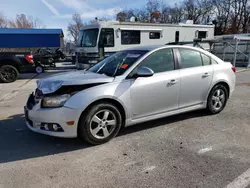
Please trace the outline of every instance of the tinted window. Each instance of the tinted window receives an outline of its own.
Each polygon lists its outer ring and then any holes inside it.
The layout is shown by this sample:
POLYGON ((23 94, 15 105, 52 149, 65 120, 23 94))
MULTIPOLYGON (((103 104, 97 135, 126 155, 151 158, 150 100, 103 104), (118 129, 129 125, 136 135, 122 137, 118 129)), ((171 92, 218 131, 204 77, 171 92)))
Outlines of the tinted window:
POLYGON ((82 32, 78 35, 82 37, 80 38, 79 38, 81 46, 84 47, 95 47, 97 42, 98 32, 99 34, 99 29, 89 29, 85 30, 81 31, 82 32))
POLYGON ((118 52, 108 57, 92 67, 87 70, 88 71, 101 74, 104 74, 108 76, 120 76, 142 56, 147 53, 147 51, 143 51, 127 50, 129 51, 124 51, 118 52))
POLYGON ((199 31, 198 33, 198 37, 199 39, 206 38, 207 34, 207 32, 205 31, 199 31))
POLYGON ((172 49, 163 49, 155 52, 149 56, 145 59, 143 61, 140 65, 139 67, 147 67, 151 69, 156 73, 168 71, 174 70, 174 62, 173 53, 172 49))
POLYGON ((160 39, 160 32, 150 32, 149 34, 149 38, 152 39, 160 39))
POLYGON ((210 58, 207 56, 203 54, 201 54, 203 63, 204 66, 212 64, 211 63, 210 58))
POLYGON ((140 31, 126 30, 122 30, 121 33, 121 43, 122 45, 135 44, 140 44, 140 40, 141 36, 140 35, 140 31))
POLYGON ((114 29, 110 28, 103 28, 101 31, 100 40, 104 40, 104 47, 114 47, 114 29))
POLYGON ((181 60, 181 68, 186 68, 202 66, 202 61, 200 53, 197 51, 186 49, 179 49, 181 60))
POLYGON ((176 31, 175 36, 175 42, 179 42, 179 31, 176 31))

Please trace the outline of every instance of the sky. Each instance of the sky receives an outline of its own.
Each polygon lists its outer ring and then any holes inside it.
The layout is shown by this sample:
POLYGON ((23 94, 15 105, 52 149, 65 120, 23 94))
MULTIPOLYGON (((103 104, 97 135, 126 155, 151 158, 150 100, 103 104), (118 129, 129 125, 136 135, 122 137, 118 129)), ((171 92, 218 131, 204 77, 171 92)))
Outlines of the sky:
POLYGON ((14 19, 17 14, 24 14, 40 19, 47 28, 59 28, 63 29, 65 35, 67 38, 67 26, 71 19, 73 13, 80 13, 84 21, 88 22, 87 21, 96 17, 105 17, 115 19, 115 15, 120 11, 124 9, 131 8, 140 8, 146 5, 146 0, 142 0, 138 1, 134 0, 0 0, 0 13, 3 13, 6 17, 10 19, 14 19))

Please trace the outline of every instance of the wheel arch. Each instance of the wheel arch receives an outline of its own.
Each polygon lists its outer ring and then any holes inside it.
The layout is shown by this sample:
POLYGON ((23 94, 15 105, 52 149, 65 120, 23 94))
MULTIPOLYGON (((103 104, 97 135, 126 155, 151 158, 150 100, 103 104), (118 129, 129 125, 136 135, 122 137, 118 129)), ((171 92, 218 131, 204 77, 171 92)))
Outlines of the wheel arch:
POLYGON ((0 62, 0 67, 4 65, 10 65, 14 67, 18 70, 19 73, 20 71, 20 67, 18 63, 19 62, 15 62, 17 61, 13 59, 1 59, 0 62))
MULTIPOLYGON (((122 118, 122 127, 126 126, 125 125, 126 117, 126 112, 124 106, 118 101, 112 98, 101 98, 103 99, 99 99, 91 103, 85 108, 81 114, 79 119, 84 117, 85 115, 91 108, 92 107, 97 104, 104 103, 108 103, 112 104, 118 109, 121 114, 122 118)), ((78 122, 77 128, 77 132, 79 131, 79 127, 80 119, 78 122)))
POLYGON ((230 92, 230 87, 228 83, 224 80, 219 80, 221 81, 216 82, 210 89, 207 96, 207 99, 209 95, 213 88, 218 85, 222 85, 227 89, 228 95, 227 97, 229 98, 230 92))

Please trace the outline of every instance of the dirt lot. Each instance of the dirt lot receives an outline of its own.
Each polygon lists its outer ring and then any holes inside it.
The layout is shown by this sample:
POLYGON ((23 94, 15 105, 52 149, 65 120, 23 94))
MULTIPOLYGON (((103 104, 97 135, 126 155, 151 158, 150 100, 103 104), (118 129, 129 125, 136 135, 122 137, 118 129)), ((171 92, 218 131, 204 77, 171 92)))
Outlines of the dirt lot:
MULTIPOLYGON (((29 188, 60 187, 116 187, 187 187, 193 188, 198 187, 247 187, 250 183, 250 89, 250 71, 237 73, 237 83, 236 90, 224 111, 218 115, 208 116, 203 110, 171 117, 138 125, 122 130, 120 134, 110 142, 103 145, 92 147, 76 139, 60 139, 37 134, 28 130, 24 124, 23 107, 29 94, 36 88, 36 79, 56 73, 51 71, 40 75, 30 74, 22 75, 21 79, 11 84, 0 84, 0 188, 21 187, 29 188)), ((58 71, 68 71, 63 69, 58 71)))

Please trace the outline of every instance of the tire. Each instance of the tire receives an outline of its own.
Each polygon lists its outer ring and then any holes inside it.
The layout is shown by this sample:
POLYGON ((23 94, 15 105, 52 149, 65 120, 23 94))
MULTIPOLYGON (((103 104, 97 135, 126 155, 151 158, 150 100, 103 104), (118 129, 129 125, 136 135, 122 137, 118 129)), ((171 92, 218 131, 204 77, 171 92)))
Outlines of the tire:
POLYGON ((229 94, 227 93, 229 92, 226 88, 226 87, 220 84, 219 84, 215 86, 214 86, 212 90, 210 92, 207 101, 207 110, 212 114, 217 114, 221 112, 225 107, 228 99, 229 94), (219 94, 218 92, 219 90, 219 94), (225 97, 222 97, 223 96, 225 97))
POLYGON ((4 65, 0 67, 0 81, 4 83, 10 83, 16 81, 19 76, 19 72, 18 71, 14 66, 10 65, 4 65))
POLYGON ((38 73, 39 74, 44 72, 44 68, 40 65, 37 65, 35 68, 36 73, 38 73))
POLYGON ((79 121, 78 128, 78 136, 82 139, 89 143, 89 144, 96 145, 102 144, 107 142, 116 136, 121 128, 122 123, 122 119, 121 114, 117 108, 112 104, 108 103, 101 103, 93 106, 86 113, 82 114, 82 115, 79 121), (108 111, 108 116, 107 114, 108 111))

